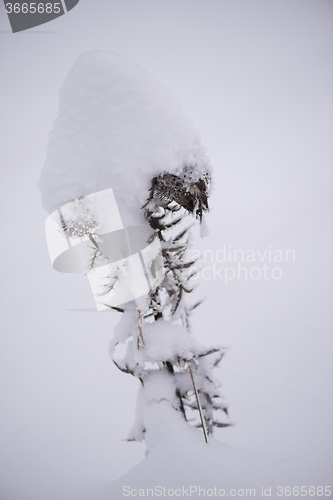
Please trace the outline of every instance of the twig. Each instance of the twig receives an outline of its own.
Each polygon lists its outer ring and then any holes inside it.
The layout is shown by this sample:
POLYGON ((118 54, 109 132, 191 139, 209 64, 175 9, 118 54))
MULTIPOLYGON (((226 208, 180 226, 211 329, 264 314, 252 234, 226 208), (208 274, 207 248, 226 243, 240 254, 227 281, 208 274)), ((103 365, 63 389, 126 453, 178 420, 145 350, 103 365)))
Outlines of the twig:
POLYGON ((198 407, 198 409, 203 430, 204 438, 205 438, 205 442, 208 443, 206 426, 203 415, 201 404, 200 402, 198 393, 194 379, 193 373, 191 365, 191 364, 190 360, 188 363, 190 376, 195 394, 198 407))
POLYGON ((143 335, 143 315, 141 311, 139 309, 138 312, 138 324, 139 336, 142 342, 143 346, 145 346, 145 343, 143 335))
POLYGON ((98 250, 99 248, 97 243, 91 234, 88 235, 90 240, 94 245, 98 250))

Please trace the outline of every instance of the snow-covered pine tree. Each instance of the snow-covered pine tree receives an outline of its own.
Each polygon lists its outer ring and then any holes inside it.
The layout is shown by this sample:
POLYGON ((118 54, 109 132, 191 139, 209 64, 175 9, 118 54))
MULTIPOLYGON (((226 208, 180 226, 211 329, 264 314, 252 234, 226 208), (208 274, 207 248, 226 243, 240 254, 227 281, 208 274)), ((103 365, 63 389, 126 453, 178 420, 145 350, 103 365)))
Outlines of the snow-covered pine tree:
POLYGON ((220 383, 214 378, 213 369, 218 366, 224 354, 220 347, 208 348, 199 345, 191 335, 190 319, 193 311, 199 303, 190 306, 185 302, 186 295, 192 292, 191 279, 197 271, 193 268, 195 261, 187 260, 186 255, 190 240, 189 227, 183 227, 189 214, 193 214, 202 222, 203 212, 208 210, 208 190, 211 176, 207 170, 198 181, 192 180, 193 167, 185 166, 179 175, 163 172, 152 179, 148 200, 142 208, 146 219, 161 243, 166 273, 164 281, 156 289, 151 291, 147 299, 136 304, 128 304, 121 311, 125 314, 116 330, 114 340, 110 343, 112 359, 118 368, 139 378, 142 386, 139 396, 137 421, 129 437, 130 440, 142 440, 145 434, 144 415, 151 404, 167 401, 175 410, 180 412, 185 420, 203 429, 206 441, 208 435, 213 433, 214 427, 226 427, 231 424, 220 418, 221 413, 227 416, 228 412, 220 390, 220 383), (127 350, 122 359, 116 359, 116 346, 122 342, 127 344, 127 350))
MULTIPOLYGON (((191 315, 194 308, 186 304, 185 297, 191 293, 191 276, 194 272, 193 263, 187 260, 186 253, 189 241, 189 228, 185 225, 190 213, 201 220, 204 211, 208 209, 209 161, 200 138, 179 104, 162 85, 147 72, 118 54, 98 50, 82 54, 68 73, 60 93, 59 112, 49 136, 47 155, 38 185, 42 195, 42 205, 50 214, 74 200, 74 212, 64 221, 67 235, 79 237, 84 233, 89 236, 92 246, 91 258, 86 267, 87 272, 104 262, 104 255, 98 250, 101 242, 98 225, 104 217, 103 213, 97 213, 95 218, 87 214, 86 197, 103 190, 112 188, 124 227, 150 225, 156 238, 161 242, 166 272, 164 281, 147 296, 116 308, 123 313, 110 347, 114 361, 120 369, 138 377, 142 383, 138 398, 138 418, 129 438, 141 440, 145 435, 147 415, 163 414, 166 405, 155 406, 163 400, 169 406, 168 417, 181 417, 194 425, 203 426, 198 414, 201 406, 208 433, 212 433, 214 426, 228 425, 216 415, 228 413, 212 371, 222 359, 224 350, 200 346, 191 335, 190 326, 191 315), (119 357, 119 347, 125 345, 126 352, 119 357)), ((116 276, 111 276, 110 286, 116 288, 116 276)))

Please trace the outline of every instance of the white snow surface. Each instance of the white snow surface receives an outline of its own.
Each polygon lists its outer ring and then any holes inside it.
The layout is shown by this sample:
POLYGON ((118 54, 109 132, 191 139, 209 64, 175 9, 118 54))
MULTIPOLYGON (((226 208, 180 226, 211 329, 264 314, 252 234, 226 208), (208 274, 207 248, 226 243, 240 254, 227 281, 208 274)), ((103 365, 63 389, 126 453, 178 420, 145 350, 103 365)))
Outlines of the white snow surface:
MULTIPOLYGON (((209 438, 208 444, 205 443, 201 430, 189 426, 182 418, 179 412, 172 409, 168 403, 163 401, 151 406, 148 412, 143 415, 146 431, 145 439, 148 447, 148 455, 143 461, 118 480, 88 493, 83 500, 109 500, 135 496, 155 498, 174 496, 193 498, 231 496, 235 498, 270 496, 277 499, 278 486, 317 485, 316 476, 301 463, 291 463, 270 455, 263 455, 255 452, 238 449, 209 438), (266 490, 266 495, 262 495, 262 487, 266 490), (267 495, 269 491, 271 487, 271 495, 267 495)), ((327 469, 327 480, 330 473, 327 469)))
POLYGON ((142 206, 147 198, 152 178, 162 171, 180 173, 184 165, 194 167, 191 180, 196 181, 207 167, 209 162, 199 137, 178 103, 163 86, 146 71, 119 54, 99 50, 83 53, 71 69, 60 92, 59 112, 49 136, 47 156, 38 185, 42 195, 42 205, 49 213, 76 198, 107 188, 113 188, 123 222, 127 225, 143 223, 142 206))

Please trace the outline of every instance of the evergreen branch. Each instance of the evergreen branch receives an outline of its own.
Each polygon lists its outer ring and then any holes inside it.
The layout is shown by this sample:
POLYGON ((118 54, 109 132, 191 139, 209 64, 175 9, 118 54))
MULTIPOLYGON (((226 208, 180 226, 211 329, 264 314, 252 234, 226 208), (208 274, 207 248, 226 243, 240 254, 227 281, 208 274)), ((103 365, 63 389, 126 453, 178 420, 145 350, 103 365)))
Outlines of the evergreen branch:
POLYGON ((124 313, 125 310, 121 308, 115 306, 111 306, 105 303, 101 304, 109 308, 117 311, 121 313, 124 313))
POLYGON ((126 364, 126 368, 121 367, 116 361, 112 358, 113 363, 116 365, 119 370, 125 373, 131 374, 131 375, 135 376, 135 375, 134 371, 130 370, 126 364))
POLYGON ((178 264, 171 267, 171 269, 187 269, 193 265, 196 261, 197 260, 194 260, 189 262, 183 263, 178 263, 178 264))
POLYGON ((223 428, 233 426, 233 424, 231 423, 225 423, 219 422, 214 420, 213 423, 214 426, 219 428, 223 428))
POLYGON ((213 348, 206 352, 198 355, 198 357, 202 357, 218 352, 220 352, 220 349, 218 348, 213 348))
POLYGON ((177 242, 178 241, 187 233, 191 226, 189 226, 189 227, 185 229, 175 237, 173 238, 173 242, 177 242))
POLYGON ((200 305, 202 304, 200 303, 204 302, 202 300, 198 302, 194 304, 194 305, 189 308, 189 311, 192 311, 200 305))

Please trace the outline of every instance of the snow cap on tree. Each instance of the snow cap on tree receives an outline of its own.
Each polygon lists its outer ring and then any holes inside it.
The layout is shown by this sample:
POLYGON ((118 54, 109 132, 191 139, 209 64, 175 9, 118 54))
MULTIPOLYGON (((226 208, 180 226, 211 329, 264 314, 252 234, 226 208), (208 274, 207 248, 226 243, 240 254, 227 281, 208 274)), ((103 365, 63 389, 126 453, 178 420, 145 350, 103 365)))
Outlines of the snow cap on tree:
POLYGON ((146 71, 118 54, 105 51, 93 51, 82 54, 71 69, 60 92, 59 112, 50 134, 46 160, 38 186, 42 194, 42 205, 49 213, 74 199, 112 186, 124 225, 145 223, 140 208, 145 201, 153 178, 163 171, 181 176, 185 165, 189 179, 182 179, 186 183, 197 182, 208 169, 208 159, 199 137, 178 103, 163 86, 146 71))

